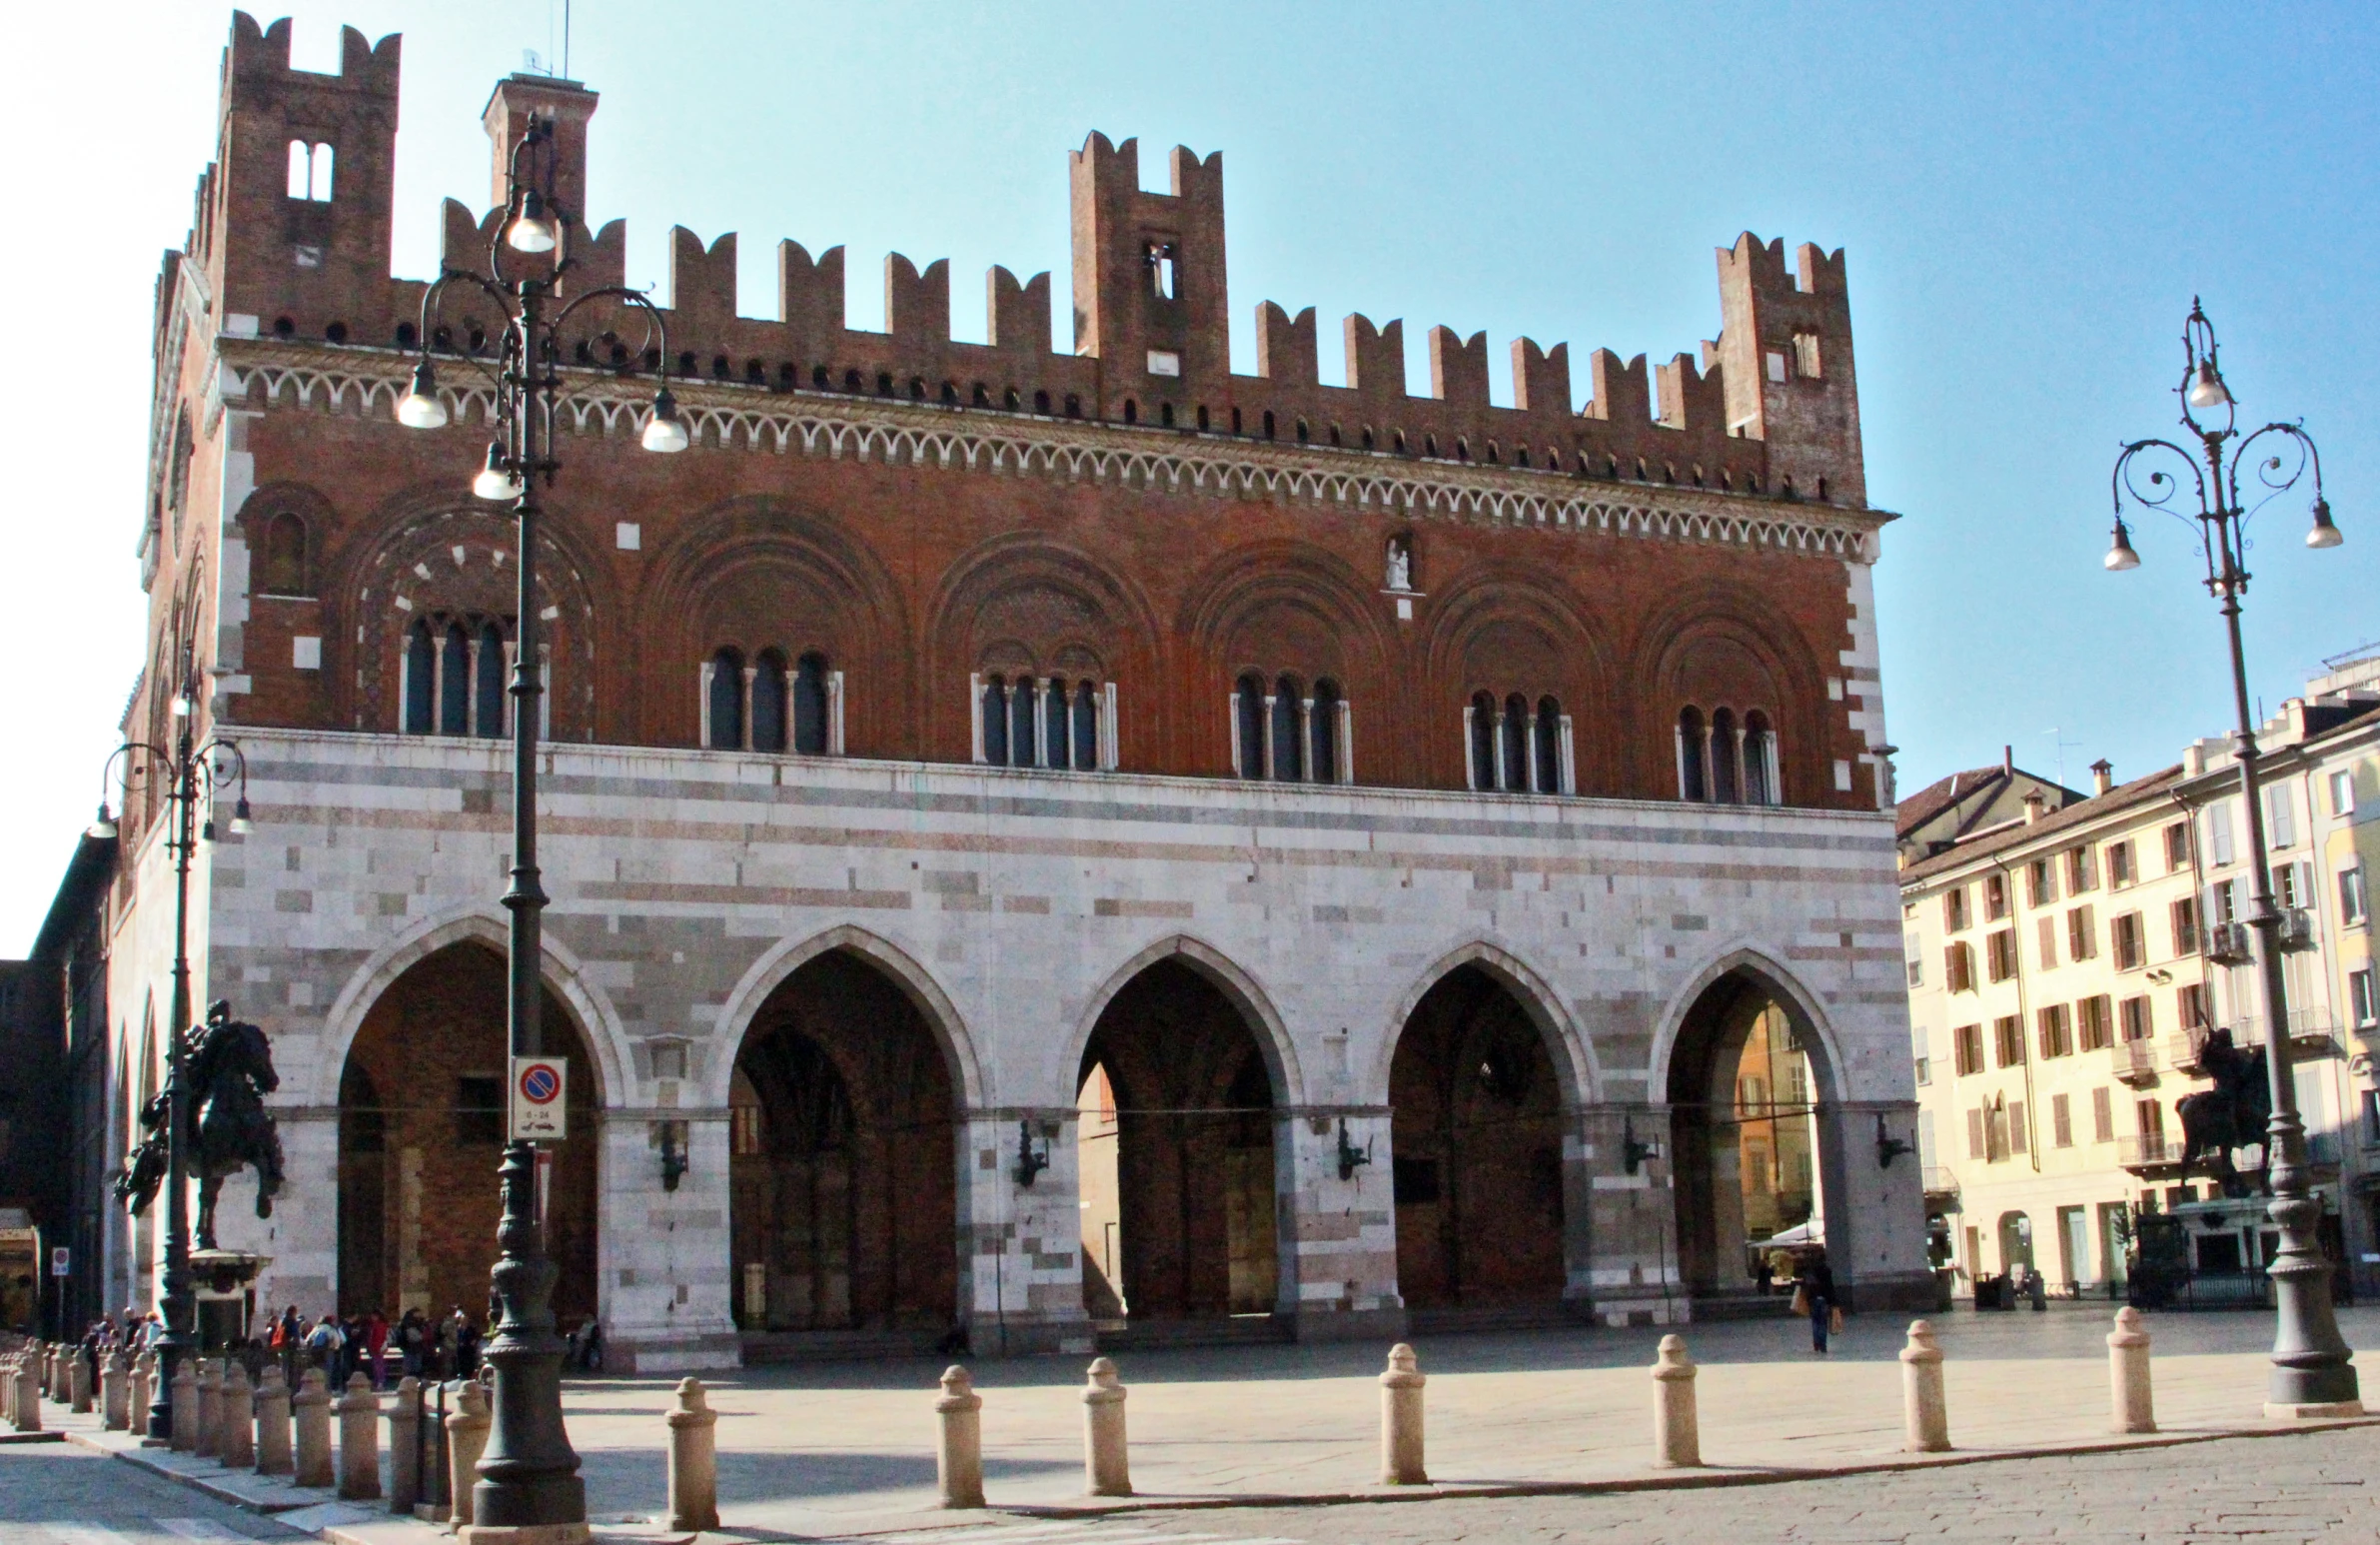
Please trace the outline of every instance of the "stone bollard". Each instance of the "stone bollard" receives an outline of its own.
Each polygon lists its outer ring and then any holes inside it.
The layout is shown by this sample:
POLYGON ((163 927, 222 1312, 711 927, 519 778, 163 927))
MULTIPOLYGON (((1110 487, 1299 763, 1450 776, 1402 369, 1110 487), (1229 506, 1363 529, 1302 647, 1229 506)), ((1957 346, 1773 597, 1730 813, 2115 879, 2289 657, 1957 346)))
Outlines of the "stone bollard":
POLYGON ((182 1356, 168 1385, 171 1415, 170 1428, 170 1445, 175 1451, 190 1452, 195 1450, 199 1438, 200 1408, 196 1359, 182 1356))
POLYGON ((1379 1377, 1382 1394, 1381 1471, 1382 1484, 1429 1484, 1424 1462, 1424 1388, 1427 1377, 1419 1372, 1415 1353, 1409 1344, 1399 1343, 1390 1348, 1387 1367, 1379 1377))
POLYGON ((218 1457, 220 1452, 220 1432, 223 1414, 221 1400, 222 1364, 210 1359, 198 1359, 196 1376, 198 1417, 196 1440, 192 1451, 196 1457, 209 1458, 218 1457))
POLYGON ((61 1349, 57 1343, 45 1343, 43 1349, 41 1386, 44 1397, 54 1402, 61 1401, 64 1393, 61 1372, 61 1349))
POLYGON ((236 1359, 230 1361, 221 1386, 218 1447, 220 1460, 226 1468, 253 1469, 256 1463, 255 1424, 255 1394, 242 1363, 236 1359))
POLYGON ((1103 1356, 1093 1359, 1087 1371, 1087 1384, 1081 1395, 1085 1408, 1085 1443, 1086 1495, 1127 1497, 1133 1494, 1129 1471, 1125 1405, 1126 1395, 1113 1360, 1103 1356))
POLYGON ((278 1476, 293 1474, 295 1468, 292 1445, 291 1395, 276 1360, 266 1365, 254 1399, 255 1428, 255 1469, 258 1474, 278 1476))
POLYGON ((38 1432, 43 1430, 42 1415, 40 1407, 39 1366, 37 1354, 27 1354, 20 1364, 12 1381, 15 1393, 11 1418, 14 1428, 20 1432, 38 1432))
POLYGON ((477 1468, 488 1441, 491 1419, 484 1387, 475 1379, 459 1380, 455 1406, 444 1422, 448 1445, 449 1511, 454 1531, 459 1534, 474 1522, 474 1487, 478 1481, 477 1468))
POLYGON ((352 1374, 343 1397, 339 1401, 339 1496, 344 1500, 378 1500, 383 1496, 379 1458, 380 1403, 368 1375, 360 1371, 352 1374))
POLYGON ((937 1472, 942 1508, 979 1508, 984 1506, 980 1422, 981 1397, 972 1392, 971 1377, 962 1366, 948 1366, 940 1381, 942 1391, 935 1408, 940 1419, 937 1472))
POLYGON ((447 1471, 447 1443, 445 1425, 452 1386, 433 1378, 424 1384, 420 1440, 421 1450, 420 1496, 415 1509, 416 1518, 435 1523, 446 1523, 450 1509, 450 1483, 447 1471))
POLYGON ((410 1515, 420 1498, 421 1464, 420 1441, 421 1398, 419 1380, 411 1375, 399 1379, 390 1418, 391 1440, 390 1511, 395 1514, 410 1515))
POLYGON ((1943 1357, 1929 1322, 1919 1318, 1909 1325, 1906 1343, 1899 1354, 1903 1372, 1905 1450, 1911 1452, 1938 1452, 1950 1450, 1942 1367, 1943 1357))
POLYGON ((1652 1373, 1655 1395, 1654 1464, 1658 1467, 1697 1467, 1701 1465, 1696 1384, 1699 1369, 1691 1360, 1683 1336, 1668 1334, 1661 1339, 1652 1373))
POLYGON ((2154 1433, 2157 1429, 2153 1413, 2150 1354, 2151 1336, 2142 1327, 2139 1310, 2126 1305, 2115 1314, 2115 1329, 2104 1338, 2108 1347, 2112 1405, 2112 1430, 2118 1433, 2154 1433))
POLYGON ((676 1407, 665 1417, 669 1432, 667 1471, 668 1528, 675 1530, 712 1530, 718 1528, 715 1439, 716 1413, 707 1407, 700 1380, 687 1376, 676 1386, 676 1407))
POLYGON ((155 1353, 145 1349, 133 1359, 127 1386, 128 1432, 145 1440, 148 1436, 149 1409, 153 1398, 153 1382, 155 1370, 155 1353))
POLYGON ((336 1484, 331 1443, 330 1410, 332 1400, 322 1368, 310 1368, 303 1374, 300 1387, 292 1399, 295 1429, 295 1484, 302 1487, 328 1488, 336 1484))
POLYGON ((0 1358, 0 1420, 13 1425, 15 1418, 16 1396, 16 1378, 19 1354, 11 1353, 0 1358))
POLYGON ((68 1381, 70 1410, 77 1414, 89 1414, 94 1410, 91 1359, 79 1345, 70 1354, 68 1381))
POLYGON ((111 1352, 101 1371, 100 1405, 104 1430, 124 1431, 129 1429, 131 1406, 128 1395, 131 1360, 125 1349, 119 1346, 111 1352))

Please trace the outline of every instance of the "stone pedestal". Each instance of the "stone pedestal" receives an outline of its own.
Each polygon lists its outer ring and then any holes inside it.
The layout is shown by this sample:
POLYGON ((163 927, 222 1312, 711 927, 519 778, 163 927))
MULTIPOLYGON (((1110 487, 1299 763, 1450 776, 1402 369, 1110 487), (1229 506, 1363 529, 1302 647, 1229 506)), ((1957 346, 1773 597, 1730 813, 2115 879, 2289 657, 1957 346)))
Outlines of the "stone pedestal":
POLYGON ((245 1367, 234 1359, 229 1365, 220 1390, 219 1458, 227 1468, 252 1469, 256 1464, 254 1392, 248 1381, 245 1367))
POLYGON ((169 1383, 171 1448, 180 1452, 193 1452, 200 1443, 201 1411, 199 1376, 196 1366, 197 1359, 184 1354, 181 1358, 169 1383))
POLYGON ((2152 1433, 2157 1430, 2153 1412, 2150 1354, 2151 1336, 2142 1328, 2139 1310, 2127 1306, 2116 1312, 2114 1328, 2105 1338, 2109 1351, 2112 1430, 2118 1433, 2152 1433))
POLYGON ((1899 1354, 1903 1373, 1904 1420, 1904 1450, 1911 1452, 1940 1452, 1950 1450, 1943 1379, 1943 1356, 1928 1321, 1921 1319, 1910 1322, 1905 1345, 1899 1354))
POLYGON ((307 1369, 292 1400, 295 1430, 295 1483, 302 1487, 330 1488, 336 1484, 331 1437, 331 1397, 323 1369, 307 1369))
POLYGON ((146 1439, 150 1406, 152 1402, 156 1360, 154 1351, 145 1350, 133 1359, 127 1386, 128 1431, 146 1439))
POLYGON ((379 1459, 380 1402, 366 1373, 354 1372, 337 1407, 339 1415, 339 1496, 344 1500, 378 1500, 383 1496, 379 1459))
POLYGON ((715 1435, 716 1413, 707 1407, 701 1382, 688 1376, 677 1384, 675 1408, 665 1417, 669 1433, 667 1478, 668 1528, 701 1530, 717 1528, 715 1435))
POLYGON ((291 1396, 277 1361, 265 1368, 253 1402, 256 1428, 255 1467, 257 1473, 267 1475, 293 1475, 295 1470, 292 1436, 292 1411, 291 1396))
POLYGON ((971 1377, 963 1367, 952 1365, 940 1378, 942 1393, 934 1405, 939 1419, 937 1475, 942 1508, 979 1508, 985 1506, 980 1447, 980 1397, 972 1391, 971 1377))
POLYGON ((1380 1376, 1382 1417, 1380 1482, 1394 1485, 1427 1484, 1424 1436, 1424 1388, 1427 1377, 1419 1372, 1416 1355, 1409 1344, 1399 1343, 1390 1350, 1386 1369, 1380 1376))
POLYGON ((79 1345, 70 1349, 68 1356, 68 1400, 70 1410, 77 1414, 90 1414, 93 1409, 93 1386, 90 1355, 79 1345))
POLYGON ((1698 1369, 1689 1356, 1684 1338, 1672 1333, 1662 1338, 1652 1373, 1655 1395, 1654 1464, 1658 1467, 1697 1467, 1701 1465, 1696 1387, 1698 1369))
POLYGON ((102 1369, 100 1405, 104 1430, 119 1431, 129 1430, 131 1405, 129 1399, 131 1360, 126 1350, 119 1346, 110 1353, 102 1369))
POLYGON ((473 1525, 473 1489, 478 1480, 477 1466, 486 1447, 491 1421, 485 1389, 476 1379, 466 1379, 459 1381, 453 1405, 444 1423, 447 1442, 448 1502, 450 1519, 458 1534, 473 1525))
POLYGON ((198 1417, 194 1452, 197 1457, 213 1458, 220 1456, 220 1432, 223 1415, 221 1405, 222 1365, 213 1359, 200 1359, 198 1365, 196 1384, 198 1417))
POLYGON ((1126 1394, 1113 1361, 1101 1355, 1090 1363, 1082 1398, 1085 1408, 1085 1451, 1086 1493, 1095 1496, 1132 1496, 1130 1480, 1125 1406, 1126 1394))
POLYGON ((28 1353, 13 1379, 15 1393, 11 1417, 13 1425, 18 1432, 38 1432, 43 1430, 39 1366, 37 1355, 28 1353))
POLYGON ((411 1515, 421 1496, 421 1387, 419 1379, 407 1375, 398 1381, 390 1419, 391 1466, 390 1509, 393 1514, 411 1515))

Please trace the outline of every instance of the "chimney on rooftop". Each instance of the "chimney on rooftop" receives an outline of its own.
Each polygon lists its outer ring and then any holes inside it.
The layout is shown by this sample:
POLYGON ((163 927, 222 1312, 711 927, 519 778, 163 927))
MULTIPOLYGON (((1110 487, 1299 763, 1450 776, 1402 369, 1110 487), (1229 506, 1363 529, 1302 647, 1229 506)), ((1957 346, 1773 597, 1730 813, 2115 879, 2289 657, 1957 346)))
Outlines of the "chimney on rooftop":
POLYGON ((2027 825, 2035 823, 2042 815, 2045 801, 2044 796, 2038 789, 2026 791, 2022 798, 2023 810, 2023 823, 2027 825))
POLYGON ((2003 773, 2012 774, 2013 770, 2012 746, 2003 745, 2003 761, 2002 768, 2003 773))
POLYGON ((2093 775, 2094 795, 2104 795, 2111 791, 2113 784, 2111 762, 2103 758, 2091 765, 2090 770, 2093 775))

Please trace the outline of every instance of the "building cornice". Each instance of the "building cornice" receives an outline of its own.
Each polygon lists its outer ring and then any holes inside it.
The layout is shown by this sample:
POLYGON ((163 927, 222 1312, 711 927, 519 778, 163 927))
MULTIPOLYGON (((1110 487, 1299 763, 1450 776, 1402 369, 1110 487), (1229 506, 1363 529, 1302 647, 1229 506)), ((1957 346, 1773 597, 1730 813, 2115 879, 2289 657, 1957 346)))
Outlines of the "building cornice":
MULTIPOLYGON (((1165 494, 1380 512, 1403 520, 1469 522, 1780 552, 1871 564, 1878 558, 1877 535, 1894 514, 1764 496, 1466 463, 1437 462, 1343 448, 1258 442, 1231 436, 805 390, 682 380, 671 387, 696 448, 967 471, 1165 494)), ((216 391, 252 411, 293 408, 392 422, 395 403, 409 385, 412 356, 390 350, 216 336, 216 391)), ((569 370, 573 391, 561 411, 566 430, 598 438, 633 437, 650 402, 647 380, 569 370)), ((456 425, 490 422, 495 395, 465 360, 450 363, 440 389, 456 425)))

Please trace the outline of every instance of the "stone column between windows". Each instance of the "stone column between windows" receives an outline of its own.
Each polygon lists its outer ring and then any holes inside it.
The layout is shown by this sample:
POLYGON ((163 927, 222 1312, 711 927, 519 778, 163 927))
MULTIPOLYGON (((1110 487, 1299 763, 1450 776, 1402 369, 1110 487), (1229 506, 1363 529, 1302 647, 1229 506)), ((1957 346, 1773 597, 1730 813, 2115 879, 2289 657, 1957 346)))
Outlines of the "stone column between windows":
POLYGON ((1561 792, 1565 794, 1575 794, 1578 786, 1576 771, 1573 720, 1572 715, 1564 714, 1558 720, 1561 792))
POLYGON ((1352 705, 1343 697, 1334 705, 1336 721, 1338 781, 1342 784, 1352 784, 1354 780, 1352 721, 1352 705))

